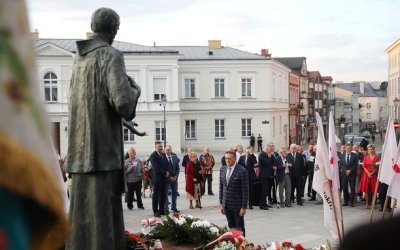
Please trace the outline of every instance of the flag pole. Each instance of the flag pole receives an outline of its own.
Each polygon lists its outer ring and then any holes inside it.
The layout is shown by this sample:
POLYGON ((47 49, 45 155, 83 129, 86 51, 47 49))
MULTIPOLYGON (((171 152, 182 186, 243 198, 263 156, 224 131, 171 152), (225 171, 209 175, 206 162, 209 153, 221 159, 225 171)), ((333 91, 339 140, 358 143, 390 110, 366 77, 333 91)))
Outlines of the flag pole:
POLYGON ((372 223, 373 217, 375 206, 377 194, 378 187, 379 185, 379 180, 376 184, 374 192, 372 201, 371 206, 370 220, 370 224, 372 223))
POLYGON ((342 232, 342 236, 344 239, 344 229, 343 214, 341 201, 339 205, 340 205, 341 220, 342 232))
POLYGON ((339 223, 337 217, 335 202, 335 199, 333 195, 332 188, 332 182, 330 179, 329 184, 330 197, 332 197, 332 202, 334 213, 335 221, 338 233, 340 244, 342 243, 342 234, 339 228, 339 223))
POLYGON ((394 212, 395 207, 396 209, 397 203, 397 199, 394 199, 394 201, 391 211, 391 218, 393 218, 394 212))
POLYGON ((382 214, 382 221, 384 219, 385 213, 387 207, 388 199, 389 199, 388 195, 386 195, 384 204, 382 214))
MULTIPOLYGON (((377 194, 379 183, 379 177, 382 169, 380 165, 378 172, 377 178, 377 182, 375 188, 371 205, 370 221, 370 225, 372 223, 375 206, 377 194)), ((386 133, 385 136, 384 142, 382 148, 383 150, 381 156, 384 156, 386 149, 385 145, 387 142, 388 137, 389 133, 386 133)), ((388 128, 392 124, 392 119, 393 118, 389 117, 388 124, 388 128)), ((387 129, 387 130, 388 132, 389 130, 387 129)), ((381 159, 382 161, 382 158, 381 159)))

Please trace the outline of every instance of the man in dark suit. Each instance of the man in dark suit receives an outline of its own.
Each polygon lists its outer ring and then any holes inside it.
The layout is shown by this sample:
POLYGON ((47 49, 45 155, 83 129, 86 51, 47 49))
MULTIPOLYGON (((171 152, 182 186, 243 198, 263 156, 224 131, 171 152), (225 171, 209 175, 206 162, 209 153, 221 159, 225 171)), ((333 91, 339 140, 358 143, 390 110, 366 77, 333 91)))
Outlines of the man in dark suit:
POLYGON ((342 186, 344 198, 344 202, 343 206, 348 206, 350 201, 350 206, 354 208, 355 194, 355 187, 357 174, 358 158, 356 154, 352 152, 352 146, 349 144, 345 144, 345 152, 339 156, 339 166, 341 170, 342 180, 342 186), (350 196, 348 190, 350 186, 350 196))
POLYGON ((163 146, 161 141, 155 141, 155 151, 151 154, 149 159, 152 167, 152 178, 154 186, 153 188, 152 205, 153 212, 155 217, 160 217, 161 215, 165 215, 164 210, 164 206, 166 194, 166 181, 169 176, 168 167, 168 161, 165 155, 162 151, 163 151, 163 146))
POLYGON ((244 237, 245 235, 245 231, 244 216, 246 212, 248 201, 248 196, 249 192, 248 187, 248 175, 246 169, 242 166, 236 163, 236 155, 234 151, 226 151, 225 156, 226 166, 222 166, 220 170, 220 178, 219 195, 220 209, 222 214, 225 214, 227 219, 229 228, 238 228, 242 230, 244 237))
POLYGON ((293 143, 290 147, 290 152, 287 156, 286 158, 289 168, 291 179, 291 189, 292 187, 291 197, 292 203, 294 199, 294 193, 296 189, 296 199, 297 205, 303 206, 303 201, 301 198, 301 194, 305 192, 304 191, 302 187, 303 185, 303 179, 307 174, 307 170, 305 166, 305 163, 303 155, 298 153, 297 150, 297 145, 293 143))
MULTIPOLYGON (((180 212, 177 208, 177 203, 176 205, 178 190, 177 192, 178 187, 178 183, 179 167, 179 163, 180 159, 174 154, 172 152, 172 147, 168 144, 165 149, 166 156, 168 161, 168 168, 169 176, 166 181, 166 191, 167 193, 170 189, 171 191, 171 210, 175 212, 180 212)), ((169 213, 169 202, 168 195, 165 195, 165 200, 164 209, 165 213, 169 213)))
POLYGON ((249 183, 249 209, 253 209, 254 189, 254 183, 256 179, 255 169, 254 169, 257 163, 257 161, 256 157, 253 153, 253 147, 250 146, 246 148, 246 154, 241 156, 240 157, 238 164, 245 167, 248 173, 249 183))
POLYGON ((275 166, 276 165, 275 158, 273 154, 272 147, 269 145, 267 145, 264 150, 265 151, 260 152, 258 158, 260 170, 259 175, 259 180, 261 184, 260 208, 260 209, 267 210, 268 210, 268 208, 273 206, 268 205, 266 201, 267 195, 270 191, 270 183, 273 182, 273 166, 275 166))

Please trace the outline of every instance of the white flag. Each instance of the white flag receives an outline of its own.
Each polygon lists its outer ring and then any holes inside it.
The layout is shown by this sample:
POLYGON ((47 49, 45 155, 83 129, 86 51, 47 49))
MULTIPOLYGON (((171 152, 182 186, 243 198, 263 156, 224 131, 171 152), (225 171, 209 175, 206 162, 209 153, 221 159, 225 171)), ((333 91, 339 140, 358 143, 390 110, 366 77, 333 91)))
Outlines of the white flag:
MULTIPOLYGON (((329 149, 329 163, 331 168, 329 169, 332 171, 327 171, 332 175, 327 177, 332 180, 332 190, 337 191, 340 189, 339 171, 338 164, 337 150, 336 141, 335 126, 332 112, 330 112, 329 121, 329 135, 328 139, 329 149)), ((339 191, 335 193, 339 194, 339 191)))
POLYGON ((388 190, 387 195, 398 200, 400 200, 400 166, 399 168, 400 162, 400 146, 397 150, 396 159, 392 167, 393 175, 390 182, 388 190))
POLYGON ((334 210, 332 193, 331 188, 331 184, 328 177, 332 175, 328 158, 328 152, 323 129, 322 125, 321 118, 317 112, 316 117, 318 129, 318 135, 316 149, 316 156, 314 170, 313 189, 321 195, 323 199, 324 213, 324 225, 331 233, 334 239, 337 240, 339 237, 338 228, 336 222, 334 210))
POLYGON ((393 168, 392 168, 394 163, 396 163, 397 146, 396 137, 393 121, 391 117, 389 117, 383 148, 382 152, 380 168, 379 167, 378 180, 384 183, 390 185, 392 177, 394 173, 393 168))

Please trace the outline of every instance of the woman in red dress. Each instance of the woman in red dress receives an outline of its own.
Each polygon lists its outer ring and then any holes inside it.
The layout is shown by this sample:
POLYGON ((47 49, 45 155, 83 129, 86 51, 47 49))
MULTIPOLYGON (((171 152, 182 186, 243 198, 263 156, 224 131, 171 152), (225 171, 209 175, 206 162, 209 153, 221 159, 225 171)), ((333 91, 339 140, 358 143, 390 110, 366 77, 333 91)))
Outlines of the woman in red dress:
POLYGON ((360 191, 365 193, 364 194, 366 202, 366 208, 370 208, 371 195, 375 190, 375 188, 377 184, 377 176, 379 168, 379 164, 380 158, 375 153, 375 147, 372 143, 367 146, 367 153, 364 157, 362 165, 362 174, 360 184, 360 191))
POLYGON ((190 203, 190 209, 193 209, 193 205, 192 201, 195 200, 196 202, 196 207, 201 208, 199 200, 200 200, 202 193, 201 187, 201 183, 203 179, 201 172, 201 168, 200 163, 197 158, 197 154, 195 152, 192 152, 188 153, 189 157, 189 161, 186 168, 186 187, 185 187, 187 199, 189 199, 190 203))

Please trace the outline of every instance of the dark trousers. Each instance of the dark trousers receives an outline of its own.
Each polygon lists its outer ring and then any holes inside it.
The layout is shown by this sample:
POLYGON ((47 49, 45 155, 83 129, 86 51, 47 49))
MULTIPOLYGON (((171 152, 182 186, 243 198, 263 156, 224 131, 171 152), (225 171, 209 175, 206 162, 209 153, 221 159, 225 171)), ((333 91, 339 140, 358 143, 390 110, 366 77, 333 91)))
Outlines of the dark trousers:
POLYGON ((276 191, 275 181, 275 177, 270 177, 272 178, 268 178, 268 200, 271 202, 277 203, 275 202, 277 202, 276 191))
POLYGON ((307 195, 308 193, 311 197, 311 198, 315 199, 316 197, 316 191, 312 189, 313 179, 314 173, 312 172, 310 173, 308 173, 308 182, 307 195))
POLYGON ((208 194, 212 194, 213 193, 212 190, 212 174, 204 174, 204 186, 207 181, 207 190, 208 194))
POLYGON ((229 208, 225 207, 225 214, 228 222, 228 226, 231 230, 231 228, 236 228, 241 229, 242 233, 243 231, 243 235, 245 238, 245 231, 244 216, 240 216, 239 213, 239 211, 230 210, 229 208))
POLYGON ((252 206, 254 198, 254 180, 249 178, 249 206, 252 206))
POLYGON ((153 192, 152 199, 152 208, 154 213, 164 213, 165 201, 166 191, 165 186, 166 188, 166 180, 162 179, 164 180, 158 180, 154 182, 153 192))
POLYGON ((301 202, 301 193, 303 192, 304 194, 304 190, 302 191, 303 177, 302 176, 298 177, 296 177, 292 176, 291 181, 292 184, 291 189, 291 200, 293 201, 295 196, 294 195, 295 191, 296 193, 296 202, 301 202))
POLYGON ((262 143, 257 143, 258 145, 258 152, 261 152, 263 150, 262 147, 262 143))
MULTIPOLYGON (((169 190, 171 191, 171 210, 176 210, 177 208, 177 198, 178 190, 177 192, 178 185, 178 181, 171 181, 167 180, 166 183, 166 193, 170 191, 169 190)), ((168 195, 165 195, 164 211, 169 210, 169 202, 168 195)))
POLYGON ((260 207, 266 207, 267 204, 266 201, 268 190, 268 184, 269 186, 268 179, 270 178, 264 177, 260 177, 259 180, 261 184, 261 190, 260 201, 259 203, 260 207))
POLYGON ((133 208, 133 203, 134 193, 136 193, 137 201, 137 206, 142 209, 143 205, 141 197, 142 181, 140 180, 141 181, 133 182, 128 182, 127 185, 127 195, 126 199, 127 205, 129 209, 133 208))
MULTIPOLYGON (((388 185, 384 183, 380 183, 379 186, 379 203, 381 204, 381 208, 385 207, 384 206, 384 203, 386 198, 388 189, 388 185)), ((390 208, 391 208, 391 198, 388 199, 387 207, 390 208)))
POLYGON ((353 175, 347 176, 344 174, 342 174, 342 184, 344 200, 344 203, 349 203, 347 202, 354 203, 355 199, 355 189, 356 179, 356 175, 353 175), (349 192, 349 186, 350 188, 350 195, 349 192))

